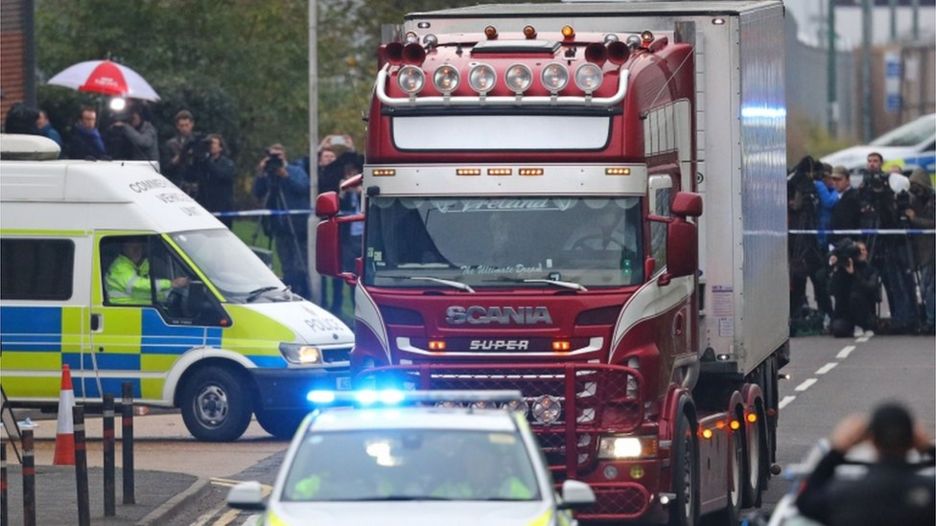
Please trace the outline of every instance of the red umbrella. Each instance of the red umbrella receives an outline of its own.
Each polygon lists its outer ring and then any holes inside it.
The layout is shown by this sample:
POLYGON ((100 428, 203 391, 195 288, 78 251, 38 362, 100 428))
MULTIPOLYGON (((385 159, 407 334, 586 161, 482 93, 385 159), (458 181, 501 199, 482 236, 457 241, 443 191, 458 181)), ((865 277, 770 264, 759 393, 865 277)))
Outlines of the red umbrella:
POLYGON ((51 78, 47 83, 71 88, 80 91, 97 93, 111 96, 133 98, 152 101, 159 101, 159 96, 144 78, 128 67, 108 60, 96 60, 83 62, 70 66, 51 78))

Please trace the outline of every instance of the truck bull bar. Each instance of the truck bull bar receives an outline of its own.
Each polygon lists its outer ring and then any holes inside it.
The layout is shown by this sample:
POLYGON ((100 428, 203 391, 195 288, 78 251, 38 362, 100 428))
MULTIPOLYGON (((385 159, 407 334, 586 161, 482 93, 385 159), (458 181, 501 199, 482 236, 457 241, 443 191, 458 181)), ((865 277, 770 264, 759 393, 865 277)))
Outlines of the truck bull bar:
POLYGON ((623 366, 581 363, 567 364, 424 364, 382 366, 363 371, 355 377, 355 385, 377 388, 387 387, 426 390, 520 390, 526 405, 525 414, 539 440, 553 473, 562 478, 575 478, 579 473, 591 471, 597 463, 599 437, 604 434, 632 432, 643 421, 643 406, 639 396, 642 377, 637 370, 623 366), (555 419, 536 418, 531 410, 538 401, 542 407, 545 400, 547 405, 558 403, 560 410, 555 419))

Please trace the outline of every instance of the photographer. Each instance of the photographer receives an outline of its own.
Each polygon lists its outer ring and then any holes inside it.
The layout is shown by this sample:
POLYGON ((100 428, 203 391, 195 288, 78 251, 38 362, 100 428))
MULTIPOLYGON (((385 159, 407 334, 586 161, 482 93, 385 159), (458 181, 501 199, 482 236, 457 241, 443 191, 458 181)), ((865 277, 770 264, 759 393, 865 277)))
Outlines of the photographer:
MULTIPOLYGON (((932 234, 912 236, 914 262, 920 277, 920 289, 924 306, 925 317, 921 333, 933 334, 936 315, 936 243, 932 234)), ((910 177, 910 206, 905 209, 904 214, 911 228, 926 229, 936 228, 936 201, 930 176, 921 168, 915 168, 910 177)))
POLYGON ((159 161, 159 154, 157 130, 150 121, 144 118, 143 111, 141 107, 135 105, 130 107, 128 119, 115 121, 110 127, 126 141, 127 147, 126 155, 120 157, 132 160, 159 161))
POLYGON ((198 189, 195 180, 190 171, 194 159, 192 155, 195 145, 199 143, 201 138, 194 130, 195 121, 191 113, 187 110, 180 110, 174 117, 176 133, 173 137, 166 141, 161 166, 163 174, 189 195, 195 197, 198 189))
MULTIPOLYGON (((253 195, 264 202, 269 210, 310 209, 310 191, 311 185, 309 175, 298 165, 288 163, 285 148, 280 144, 273 144, 266 151, 266 156, 259 164, 253 187, 253 195)), ((277 253, 281 262, 284 282, 291 287, 292 291, 304 297, 309 298, 309 289, 306 260, 307 250, 307 215, 284 214, 271 216, 264 226, 265 232, 275 240, 277 253)))
MULTIPOLYGON (((815 330, 819 329, 825 316, 831 316, 832 306, 827 291, 824 263, 826 259, 825 250, 814 236, 794 235, 789 237, 788 254, 790 269, 791 295, 790 302, 791 318, 795 325, 805 321, 811 326, 815 319, 815 330), (810 315, 806 295, 807 280, 812 280, 818 307, 823 316, 814 318, 810 315)), ((838 198, 830 192, 823 181, 824 169, 823 165, 808 155, 796 165, 788 177, 787 187, 788 193, 788 223, 790 229, 804 229, 811 230, 821 226, 820 217, 823 212, 820 207, 838 198), (819 195, 820 187, 827 192, 823 195, 819 195)))
MULTIPOLYGON (((883 328, 889 333, 898 334, 915 331, 917 322, 914 287, 909 242, 906 236, 900 235, 877 236, 872 234, 867 241, 870 252, 870 263, 883 270, 881 276, 891 314, 889 324, 883 328)), ((874 229, 899 229, 907 227, 902 211, 898 206, 898 195, 889 183, 890 177, 882 172, 883 157, 877 151, 867 155, 867 168, 860 191, 861 211, 861 228, 874 229)), ((906 195, 903 195, 901 204, 906 208, 906 195)))
MULTIPOLYGON (((198 154, 193 165, 193 170, 199 190, 197 197, 198 202, 206 209, 211 212, 232 211, 234 204, 233 194, 235 173, 235 163, 227 154, 227 148, 220 134, 209 134, 196 149, 198 154)), ((232 225, 232 217, 219 218, 229 229, 232 225)))
POLYGON ((834 337, 847 337, 860 334, 864 331, 873 330, 874 324, 874 306, 878 300, 879 282, 878 273, 867 260, 868 252, 867 246, 862 242, 854 242, 847 238, 836 243, 828 262, 831 268, 830 291, 836 301, 831 327, 834 337))

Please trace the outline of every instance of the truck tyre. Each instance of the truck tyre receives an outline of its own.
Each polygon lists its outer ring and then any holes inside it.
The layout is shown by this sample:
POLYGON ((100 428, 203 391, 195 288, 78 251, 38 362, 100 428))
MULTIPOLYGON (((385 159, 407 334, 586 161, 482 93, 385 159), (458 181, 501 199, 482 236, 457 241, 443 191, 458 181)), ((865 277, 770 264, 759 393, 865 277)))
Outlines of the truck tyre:
POLYGON ((258 422, 263 429, 271 435, 279 439, 291 439, 299 425, 304 417, 304 414, 300 412, 279 410, 258 410, 255 414, 258 422))
POLYGON ((743 507, 760 507, 761 499, 765 484, 768 471, 768 453, 766 443, 767 438, 765 432, 766 420, 761 403, 757 404, 754 409, 757 419, 756 423, 744 425, 744 447, 745 475, 743 487, 743 507))
POLYGON ((694 526, 699 523, 698 483, 699 479, 698 445, 696 436, 689 418, 684 412, 678 419, 673 438, 673 454, 672 487, 676 498, 670 506, 670 526, 694 526))
POLYGON ((180 406, 184 423, 191 434, 199 440, 223 442, 236 440, 243 434, 249 424, 252 411, 250 392, 242 378, 229 369, 218 367, 205 367, 195 372, 185 382, 180 399, 180 406))

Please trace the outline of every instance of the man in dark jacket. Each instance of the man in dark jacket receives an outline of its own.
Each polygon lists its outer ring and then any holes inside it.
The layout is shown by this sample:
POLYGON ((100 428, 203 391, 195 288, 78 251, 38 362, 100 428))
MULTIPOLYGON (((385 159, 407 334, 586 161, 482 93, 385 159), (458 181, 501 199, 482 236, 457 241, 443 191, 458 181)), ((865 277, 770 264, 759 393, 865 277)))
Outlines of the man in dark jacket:
MULTIPOLYGON (((835 166, 832 170, 831 180, 838 198, 832 209, 829 224, 831 229, 835 230, 850 229, 856 229, 860 228, 861 207, 858 191, 850 186, 849 174, 845 166, 835 166)), ((830 236, 830 241, 834 242, 847 236, 830 236)))
POLYGON ((97 128, 97 117, 96 110, 90 106, 82 106, 80 118, 72 128, 67 150, 71 159, 109 159, 102 137, 97 128))
POLYGON ((863 415, 853 415, 840 422, 830 437, 831 450, 819 463, 807 481, 796 501, 796 505, 801 514, 828 526, 851 525, 875 526, 892 525, 913 526, 934 524, 934 479, 920 474, 906 460, 907 453, 913 448, 926 455, 933 456, 933 448, 921 426, 914 426, 913 419, 907 410, 898 404, 888 403, 877 407, 869 420, 863 415), (858 480, 835 480, 835 468, 845 462, 845 455, 851 448, 869 439, 878 453, 878 461, 870 466, 866 475, 858 480))
POLYGON ((157 130, 151 122, 143 117, 143 109, 138 106, 131 106, 129 116, 126 122, 122 120, 115 121, 112 125, 123 137, 127 145, 126 158, 130 160, 159 161, 159 147, 157 130))

